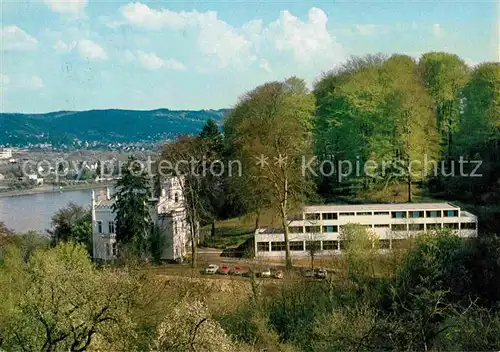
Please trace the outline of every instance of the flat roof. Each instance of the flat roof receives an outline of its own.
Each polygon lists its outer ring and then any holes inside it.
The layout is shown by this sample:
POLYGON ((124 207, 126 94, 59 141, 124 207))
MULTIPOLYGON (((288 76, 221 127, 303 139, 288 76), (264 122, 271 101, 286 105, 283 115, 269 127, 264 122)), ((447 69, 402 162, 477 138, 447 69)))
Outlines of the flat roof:
POLYGON ((384 203, 376 204, 355 204, 341 205, 337 204, 323 205, 312 205, 304 207, 304 212, 308 213, 317 212, 349 212, 356 211, 354 212, 371 211, 389 211, 434 210, 460 209, 458 206, 445 202, 436 203, 396 203, 382 204, 384 203))

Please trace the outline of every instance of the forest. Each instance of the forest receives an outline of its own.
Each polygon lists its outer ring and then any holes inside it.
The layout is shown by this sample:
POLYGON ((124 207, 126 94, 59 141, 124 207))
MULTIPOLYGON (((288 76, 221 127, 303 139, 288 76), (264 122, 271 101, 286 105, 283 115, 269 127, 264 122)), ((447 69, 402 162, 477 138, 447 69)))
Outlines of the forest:
POLYGON ((53 219, 56 226, 47 242, 35 234, 14 235, 0 226, 0 349, 11 351, 82 351, 86 350, 155 351, 491 351, 500 349, 500 208, 500 112, 499 108, 500 64, 486 62, 470 68, 455 54, 430 52, 416 60, 406 55, 371 55, 354 58, 317 79, 311 92, 303 80, 294 76, 279 82, 268 82, 243 95, 223 121, 223 134, 215 121, 209 120, 198 136, 182 136, 166 144, 158 158, 180 167, 163 169, 159 162, 153 187, 144 173, 136 173, 132 157, 118 185, 116 208, 118 260, 104 265, 91 262, 88 213, 72 206, 57 213, 53 219), (379 252, 379 241, 357 223, 346 227, 344 253, 325 259, 331 273, 325 281, 301 277, 288 248, 288 220, 305 204, 329 202, 341 203, 434 201, 438 199, 455 202, 479 216, 479 237, 461 238, 449 230, 432 231, 407 240, 404 246, 387 252, 379 252), (285 235, 286 250, 285 277, 278 282, 258 278, 255 273, 267 264, 251 258, 248 278, 223 280, 200 278, 196 243, 202 226, 215 235, 222 220, 251 216, 256 228, 267 225, 265 215, 270 213, 285 235), (147 218, 146 199, 152 187, 157 191, 163 174, 184 177, 183 191, 192 242, 189 260, 192 270, 182 276, 158 275, 154 268, 161 268, 158 233, 147 218), (334 166, 338 160, 370 165, 368 172, 346 174, 334 166), (224 166, 237 159, 244 171, 235 178, 224 166), (303 160, 313 160, 309 167, 316 172, 303 173, 303 160), (207 162, 218 167, 207 173, 201 172, 207 162))

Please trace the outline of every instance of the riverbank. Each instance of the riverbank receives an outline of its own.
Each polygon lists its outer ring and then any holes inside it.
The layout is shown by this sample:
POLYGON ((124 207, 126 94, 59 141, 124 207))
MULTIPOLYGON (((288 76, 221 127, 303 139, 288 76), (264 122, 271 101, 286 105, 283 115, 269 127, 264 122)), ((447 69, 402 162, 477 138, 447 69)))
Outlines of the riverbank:
POLYGON ((0 197, 11 197, 16 196, 29 195, 49 193, 55 193, 73 191, 92 189, 100 189, 113 186, 113 183, 96 183, 92 184, 81 184, 77 185, 67 186, 60 188, 57 186, 50 185, 46 185, 39 187, 28 189, 16 190, 12 190, 0 192, 0 197))

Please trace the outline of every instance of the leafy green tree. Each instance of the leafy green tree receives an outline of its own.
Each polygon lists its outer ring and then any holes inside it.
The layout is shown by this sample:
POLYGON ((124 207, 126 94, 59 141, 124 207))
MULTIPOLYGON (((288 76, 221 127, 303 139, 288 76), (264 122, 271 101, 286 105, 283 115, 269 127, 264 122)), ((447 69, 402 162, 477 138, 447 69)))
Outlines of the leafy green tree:
POLYGON ((436 125, 440 138, 441 149, 446 160, 450 160, 453 155, 453 138, 458 129, 460 117, 460 108, 462 97, 462 90, 467 82, 469 74, 469 69, 463 60, 456 55, 442 52, 430 52, 422 55, 418 62, 420 76, 421 76, 427 89, 432 97, 436 112, 436 125))
MULTIPOLYGON (((251 180, 248 185, 258 184, 261 190, 258 194, 267 194, 267 201, 279 216, 284 232, 286 251, 286 265, 289 269, 292 265, 289 243, 289 213, 301 206, 312 187, 309 175, 303 175, 301 164, 303 160, 307 161, 311 154, 314 101, 314 96, 306 90, 304 81, 293 77, 281 82, 273 82, 267 83, 251 91, 240 101, 233 114, 228 117, 227 124, 232 145, 242 163, 245 172, 251 180)), ((241 187, 249 191, 253 193, 252 187, 241 187)))
POLYGON ((70 243, 62 243, 53 249, 36 251, 26 264, 17 249, 11 247, 0 272, 0 290, 2 298, 0 305, 0 325, 3 330, 3 337, 0 347, 10 350, 49 351, 82 351, 90 349, 100 339, 112 343, 106 348, 129 349, 122 342, 126 341, 125 336, 132 333, 133 324, 130 320, 127 313, 136 291, 136 283, 124 272, 101 270, 94 268, 83 246, 70 243))
POLYGON ((69 203, 68 206, 59 210, 53 215, 51 224, 53 228, 47 231, 51 239, 52 245, 54 246, 63 241, 67 242, 72 241, 85 245, 90 253, 92 249, 92 221, 90 209, 88 209, 73 203, 69 203))
POLYGON ((130 250, 135 251, 140 257, 144 256, 147 248, 147 242, 151 221, 149 210, 149 199, 151 195, 149 181, 146 174, 138 160, 131 155, 124 165, 121 172, 121 177, 116 183, 116 192, 113 196, 115 201, 112 207, 113 211, 116 215, 116 239, 120 246, 128 246, 130 250))

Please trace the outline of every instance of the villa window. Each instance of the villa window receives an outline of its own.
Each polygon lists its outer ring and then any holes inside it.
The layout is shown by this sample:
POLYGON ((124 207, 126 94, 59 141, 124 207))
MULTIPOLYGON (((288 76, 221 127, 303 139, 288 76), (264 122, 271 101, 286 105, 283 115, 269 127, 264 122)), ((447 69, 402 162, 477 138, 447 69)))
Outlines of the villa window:
POLYGON ((292 233, 303 233, 303 227, 301 226, 290 226, 289 228, 289 232, 292 233))
POLYGON ((115 241, 112 245, 112 255, 115 256, 117 255, 117 244, 115 241))
POLYGON ((332 225, 326 225, 328 226, 323 226, 323 232, 327 233, 331 233, 338 232, 338 226, 332 225))
POLYGON ((429 218, 435 218, 443 216, 441 215, 441 211, 427 211, 426 217, 427 216, 429 218))
POLYGON ((290 250, 293 251, 303 251, 304 249, 303 241, 290 241, 290 250))
POLYGON ((444 228, 451 229, 457 229, 459 228, 459 224, 457 223, 444 223, 443 226, 444 228))
POLYGON ((388 228, 391 226, 388 224, 374 224, 374 227, 377 228, 388 228))
POLYGON ((353 212, 343 212, 338 214, 341 216, 353 216, 356 214, 353 212))
POLYGON ((260 252, 268 252, 269 250, 269 243, 267 242, 257 242, 257 251, 260 252))
POLYGON ((360 216, 371 216, 372 214, 372 212, 357 212, 357 215, 360 216))
POLYGON ((390 215, 390 213, 386 211, 381 211, 377 212, 374 212, 374 215, 390 215))
POLYGON ((338 218, 337 213, 323 213, 322 215, 322 219, 325 220, 337 220, 338 218))
POLYGON ((178 193, 175 193, 174 197, 174 201, 176 204, 179 200, 179 198, 178 193))
POLYGON ((97 223, 98 233, 102 233, 102 221, 98 220, 100 221, 97 221, 97 223))
POLYGON ((115 234, 115 223, 112 221, 111 220, 108 224, 109 235, 110 234, 115 234))

